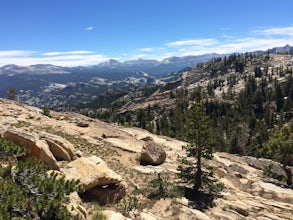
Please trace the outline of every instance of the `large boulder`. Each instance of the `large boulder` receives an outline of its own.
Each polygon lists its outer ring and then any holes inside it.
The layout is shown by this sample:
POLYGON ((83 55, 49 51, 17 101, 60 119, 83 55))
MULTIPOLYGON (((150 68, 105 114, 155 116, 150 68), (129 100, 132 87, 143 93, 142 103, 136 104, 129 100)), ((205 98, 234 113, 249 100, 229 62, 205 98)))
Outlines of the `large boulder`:
POLYGON ((73 145, 70 142, 63 138, 62 137, 47 133, 41 133, 42 137, 48 144, 50 148, 50 149, 56 158, 56 159, 70 161, 76 158, 75 149, 73 145))
POLYGON ((140 162, 142 165, 158 165, 163 164, 166 158, 166 153, 161 146, 152 141, 147 141, 143 146, 141 153, 141 157, 140 162))
POLYGON ((79 179, 81 184, 85 190, 85 196, 93 198, 97 200, 102 204, 105 204, 120 199, 125 195, 126 191, 125 185, 122 181, 122 177, 109 168, 103 160, 95 156, 92 156, 88 158, 82 157, 68 163, 65 168, 60 169, 64 174, 66 179, 70 180, 73 179, 79 179))
POLYGON ((112 203, 117 201, 123 198, 126 194, 126 187, 124 183, 122 182, 123 183, 115 184, 111 184, 102 186, 98 186, 88 191, 87 192, 86 194, 90 197, 97 199, 100 205, 104 205, 108 203, 112 203))
MULTIPOLYGON (((282 164, 278 163, 280 162, 273 161, 269 159, 261 158, 256 158, 249 156, 245 156, 243 157, 246 163, 250 166, 255 168, 259 170, 263 170, 267 167, 268 168, 270 167, 273 174, 277 176, 286 176, 286 174, 283 168, 282 164)), ((293 167, 290 167, 292 172, 293 174, 293 167)))
POLYGON ((50 166, 52 169, 59 170, 59 167, 55 158, 50 149, 48 145, 44 140, 40 140, 37 134, 27 132, 27 131, 15 128, 10 128, 4 132, 3 137, 4 138, 13 142, 18 145, 23 147, 29 150, 29 153, 24 156, 24 158, 34 157, 35 158, 40 161, 42 161, 46 164, 50 166))
POLYGON ((122 177, 121 176, 117 174, 106 165, 102 163, 97 163, 93 162, 92 155, 91 159, 89 159, 84 157, 78 158, 75 160, 68 163, 65 168, 60 169, 64 174, 66 179, 80 179, 80 183, 84 186, 85 190, 88 190, 93 188, 97 186, 101 186, 120 183, 122 181, 122 177))

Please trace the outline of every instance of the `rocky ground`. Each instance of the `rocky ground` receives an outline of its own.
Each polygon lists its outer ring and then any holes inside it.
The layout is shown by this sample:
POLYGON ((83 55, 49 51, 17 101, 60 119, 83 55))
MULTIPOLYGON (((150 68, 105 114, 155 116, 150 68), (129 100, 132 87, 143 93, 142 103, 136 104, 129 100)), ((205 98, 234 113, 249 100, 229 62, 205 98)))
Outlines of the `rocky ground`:
MULTIPOLYGON (((73 145, 77 159, 70 157, 68 162, 58 160, 57 164, 61 171, 72 167, 71 163, 82 158, 91 158, 98 166, 102 166, 97 158, 102 158, 107 164, 110 169, 118 175, 117 179, 122 178, 126 188, 126 194, 131 195, 134 189, 145 187, 147 182, 154 177, 154 173, 164 171, 171 174, 176 173, 177 161, 177 156, 181 154, 181 148, 185 143, 171 138, 154 135, 144 130, 136 128, 120 127, 74 113, 61 113, 51 112, 52 118, 43 115, 40 109, 0 98, 0 133, 4 134, 10 129, 17 129, 27 133, 39 135, 40 138, 50 134, 59 137, 73 145), (140 166, 140 153, 146 137, 150 137, 167 152, 166 162, 158 166, 140 166), (96 156, 93 160, 92 156, 96 156)), ((185 199, 169 199, 152 201, 141 199, 144 208, 137 213, 137 219, 232 219, 293 219, 293 190, 276 183, 263 175, 262 168, 270 161, 247 157, 241 157, 224 153, 215 153, 213 160, 207 163, 216 167, 216 174, 226 186, 220 197, 215 199, 213 207, 201 211, 192 208, 192 202, 185 199)), ((91 219, 92 214, 98 209, 103 209, 105 214, 111 219, 127 219, 117 212, 117 205, 111 205, 101 206, 91 200, 83 199, 83 205, 87 211, 87 218, 91 219)))

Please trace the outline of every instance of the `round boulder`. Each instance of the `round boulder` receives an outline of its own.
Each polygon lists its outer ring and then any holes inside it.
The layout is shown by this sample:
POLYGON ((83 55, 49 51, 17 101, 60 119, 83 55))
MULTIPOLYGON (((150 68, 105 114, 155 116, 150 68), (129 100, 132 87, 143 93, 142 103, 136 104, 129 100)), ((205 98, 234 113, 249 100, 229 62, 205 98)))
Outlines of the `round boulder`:
POLYGON ((152 141, 147 141, 143 146, 141 153, 140 164, 143 165, 158 165, 163 164, 166 158, 166 153, 161 146, 152 141))

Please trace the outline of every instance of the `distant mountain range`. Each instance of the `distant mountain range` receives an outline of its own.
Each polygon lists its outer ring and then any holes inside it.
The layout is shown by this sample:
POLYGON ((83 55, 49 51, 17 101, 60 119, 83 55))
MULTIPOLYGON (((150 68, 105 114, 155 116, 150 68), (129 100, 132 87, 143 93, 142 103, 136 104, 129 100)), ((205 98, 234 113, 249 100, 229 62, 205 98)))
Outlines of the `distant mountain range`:
MULTIPOLYGON (((27 74, 41 75, 46 74, 93 74, 98 77, 102 77, 108 79, 121 79, 130 76, 136 76, 138 72, 142 72, 146 75, 155 77, 165 75, 179 71, 187 67, 191 67, 199 63, 206 62, 214 58, 226 56, 228 54, 222 54, 210 53, 212 54, 207 54, 195 56, 173 57, 167 58, 161 61, 153 60, 147 60, 141 59, 122 62, 112 59, 109 60, 96 65, 88 66, 66 67, 56 66, 49 64, 40 64, 28 66, 20 66, 12 64, 0 67, 0 75, 4 75, 27 74)), ((282 47, 277 47, 263 51, 250 52, 259 55, 266 53, 293 53, 293 48, 289 45, 282 47)))
POLYGON ((272 54, 276 54, 281 53, 281 54, 288 53, 293 53, 293 47, 287 44, 288 45, 286 45, 282 47, 275 47, 271 49, 265 50, 267 51, 256 51, 251 53, 255 53, 256 55, 260 55, 268 53, 272 54))
MULTIPOLYGON (((66 67, 56 66, 48 64, 41 64, 28 66, 8 65, 0 67, 0 97, 7 97, 7 91, 11 88, 15 88, 18 92, 20 100, 29 104, 39 106, 46 104, 53 106, 69 104, 76 101, 85 102, 92 98, 97 96, 103 92, 117 90, 135 89, 140 86, 165 84, 175 79, 183 71, 185 71, 199 63, 204 63, 214 58, 228 56, 223 54, 217 54, 213 53, 197 56, 171 57, 161 61, 153 60, 146 60, 142 59, 122 62, 112 59, 96 65, 88 66, 66 67)), ((264 51, 255 51, 256 55, 267 53, 289 53, 293 51, 293 47, 287 45, 283 47, 278 47, 264 51)))
POLYGON ((27 73, 25 74, 68 74, 72 73, 75 74, 79 73, 86 74, 93 74, 93 73, 97 76, 109 79, 117 79, 117 77, 120 79, 126 76, 131 76, 136 75, 136 72, 143 72, 149 75, 156 76, 160 76, 176 72, 186 67, 191 67, 201 62, 205 62, 211 59, 217 57, 221 57, 225 55, 213 54, 208 54, 204 55, 194 56, 176 57, 172 57, 162 60, 161 62, 156 60, 146 60, 142 59, 122 62, 112 59, 108 60, 107 62, 103 62, 97 65, 88 66, 66 67, 56 66, 48 64, 42 64, 27 66, 7 65, 0 68, 0 75, 3 74, 10 75, 27 73))

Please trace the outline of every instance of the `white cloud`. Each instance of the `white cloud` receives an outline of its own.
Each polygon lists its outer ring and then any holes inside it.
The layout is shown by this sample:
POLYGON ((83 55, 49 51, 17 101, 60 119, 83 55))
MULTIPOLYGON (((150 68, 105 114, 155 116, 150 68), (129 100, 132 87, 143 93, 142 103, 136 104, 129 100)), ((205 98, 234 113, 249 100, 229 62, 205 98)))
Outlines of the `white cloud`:
POLYGON ((89 26, 84 29, 87 31, 92 31, 94 28, 94 26, 89 26))
POLYGON ((36 53, 37 52, 32 53, 31 51, 24 51, 20 52, 12 51, 0 51, 0 66, 10 64, 14 64, 23 66, 27 66, 37 64, 51 64, 61 66, 71 66, 90 65, 97 64, 105 61, 109 59, 109 57, 89 51, 86 54, 86 51, 80 51, 58 52, 36 53))
POLYGON ((0 56, 2 60, 2 57, 26 57, 31 55, 37 53, 36 51, 20 50, 10 50, 6 51, 0 51, 0 56))
POLYGON ((74 51, 58 52, 47 52, 42 54, 42 55, 47 56, 52 56, 67 55, 74 55, 87 54, 91 54, 96 53, 92 51, 80 50, 76 50, 78 51, 74 51))
POLYGON ((261 30, 255 31, 255 33, 267 35, 280 35, 293 36, 293 26, 291 26, 287 27, 273 28, 261 30))
MULTIPOLYGON (((215 44, 211 45, 207 44, 190 44, 185 41, 175 41, 180 43, 175 44, 181 46, 166 47, 164 51, 153 51, 152 54, 140 54, 131 57, 136 57, 161 60, 173 56, 178 56, 199 55, 213 53, 224 54, 228 54, 238 52, 246 52, 260 50, 266 50, 270 48, 277 47, 285 46, 286 44, 293 45, 293 38, 273 38, 261 37, 251 36, 253 37, 239 38, 234 37, 232 38, 227 38, 223 37, 218 39, 215 44)), ((201 38, 201 42, 209 42, 213 42, 208 39, 205 41, 201 38)))
POLYGON ((138 50, 140 51, 149 52, 155 50, 154 48, 139 48, 138 50))
POLYGON ((217 44, 218 42, 217 40, 210 38, 206 38, 208 39, 198 39, 184 40, 176 41, 167 43, 164 45, 171 47, 175 47, 184 46, 193 45, 210 46, 217 44))
POLYGON ((282 28, 277 28, 265 29, 247 33, 247 35, 239 37, 233 36, 219 35, 218 38, 194 39, 184 40, 186 39, 171 42, 153 47, 144 47, 131 51, 127 51, 121 54, 118 54, 119 58, 116 58, 100 54, 93 51, 83 50, 61 51, 41 52, 26 50, 12 50, 0 51, 0 66, 8 64, 14 64, 27 66, 34 64, 50 64, 64 66, 68 66, 91 65, 100 63, 112 58, 122 61, 140 59, 154 59, 161 60, 169 57, 176 56, 200 55, 204 54, 213 53, 226 54, 238 52, 245 52, 259 50, 264 50, 275 47, 285 46, 286 44, 293 45, 293 27, 284 27, 282 28))

